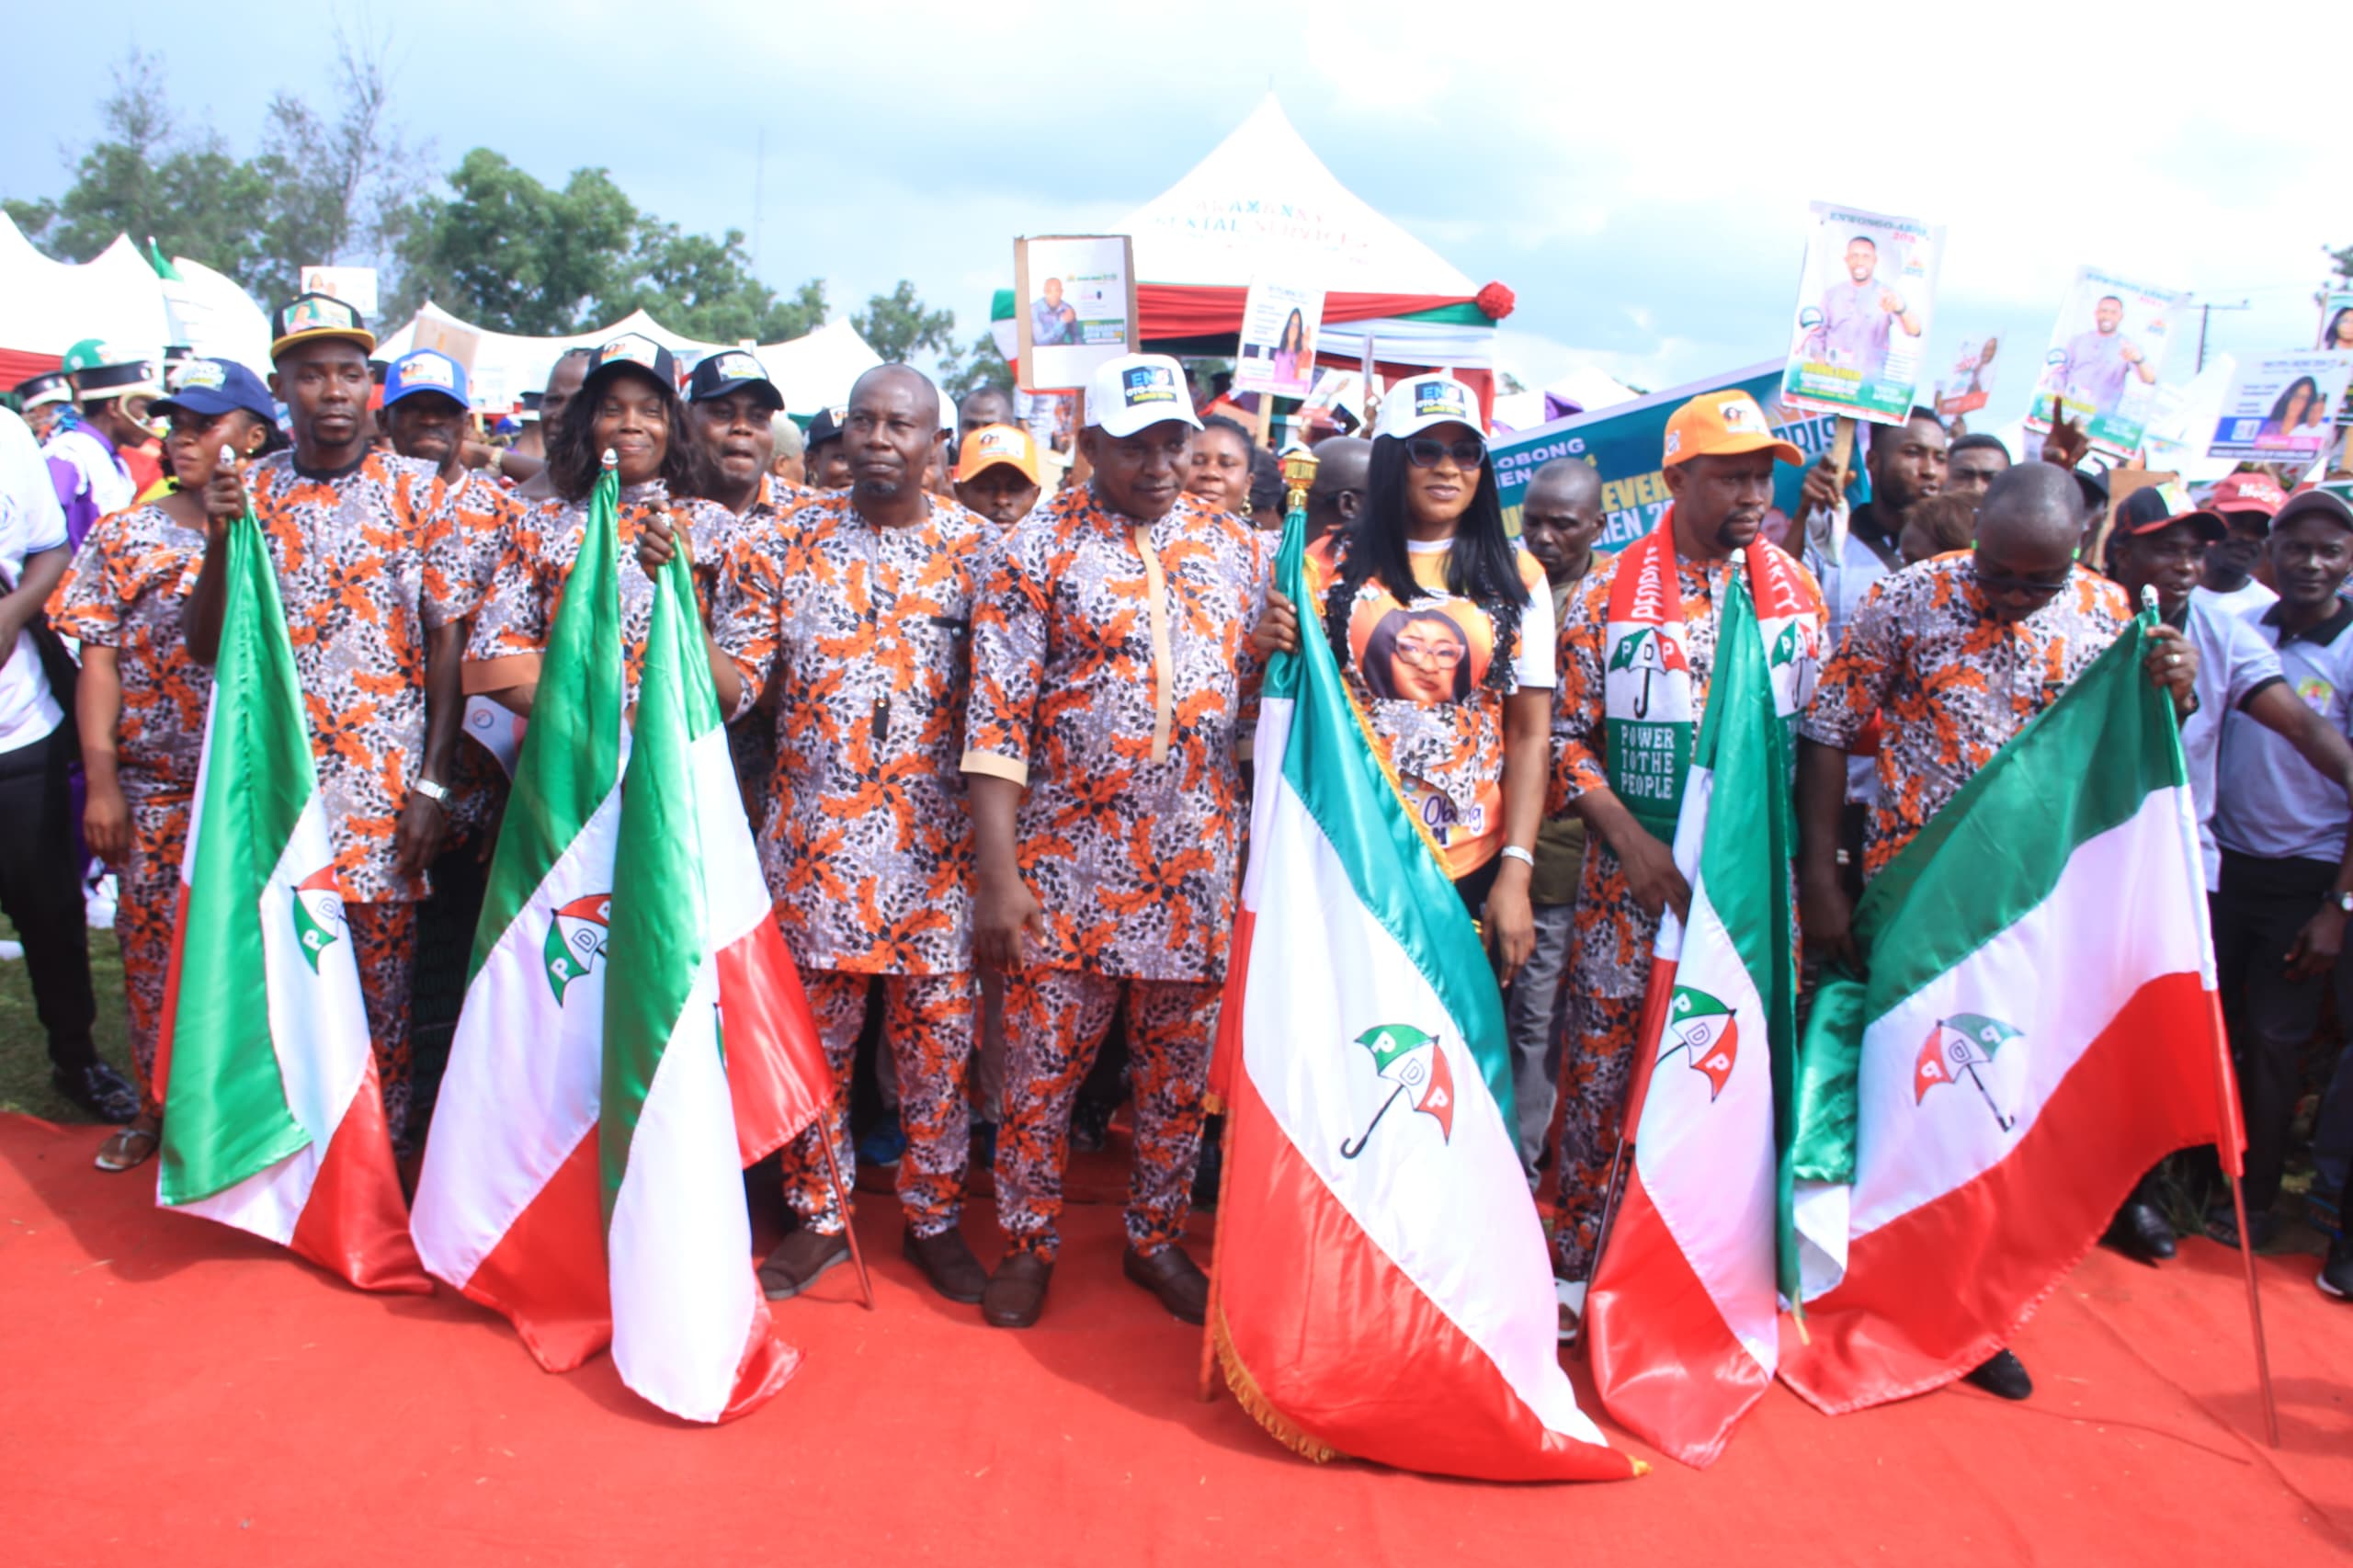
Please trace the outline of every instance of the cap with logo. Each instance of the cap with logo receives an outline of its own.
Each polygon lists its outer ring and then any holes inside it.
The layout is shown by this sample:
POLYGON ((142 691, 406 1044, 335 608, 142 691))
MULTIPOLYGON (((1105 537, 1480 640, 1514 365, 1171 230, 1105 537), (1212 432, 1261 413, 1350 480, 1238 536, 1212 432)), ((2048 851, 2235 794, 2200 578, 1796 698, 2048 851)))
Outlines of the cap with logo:
POLYGON ((1372 435, 1405 439, 1442 423, 1461 423, 1475 432, 1484 431, 1477 399, 1471 388, 1445 373, 1419 375, 1392 385, 1380 405, 1372 435))
POLYGON ((2262 474, 2240 472, 2227 476, 2213 488, 2206 502, 2207 508, 2218 513, 2242 512, 2258 514, 2266 519, 2275 517, 2290 497, 2270 477, 2262 474))
POLYGON ((832 405, 820 410, 812 420, 806 434, 805 450, 813 452, 823 443, 841 438, 847 416, 847 405, 832 405))
POLYGON ((780 411, 786 406, 781 393, 774 384, 762 362, 750 351, 731 349, 706 356, 695 365, 688 384, 688 401, 697 403, 746 390, 752 391, 773 411, 780 411))
POLYGON ((347 302, 330 295, 313 292, 297 295, 273 315, 271 356, 273 361, 295 345, 311 342, 335 340, 355 343, 366 353, 372 353, 377 343, 358 312, 347 302))
POLYGON ((432 349, 415 349, 393 361, 388 370, 383 386, 382 405, 388 407, 406 398, 422 393, 434 393, 451 400, 462 409, 470 406, 468 380, 464 367, 449 356, 432 349))
POLYGON ((969 482, 992 466, 1006 465, 1015 468, 1033 484, 1041 483, 1040 470, 1036 445, 1029 431, 1014 426, 994 425, 976 429, 963 440, 954 477, 958 483, 969 482))
POLYGON ((169 395, 150 404, 150 413, 162 416, 184 413, 209 419, 239 408, 267 423, 275 423, 277 415, 275 402, 260 377, 244 366, 230 360, 204 358, 188 360, 178 369, 179 385, 169 395))
POLYGON ((1677 408, 1668 420, 1664 441, 1663 467, 1672 467, 1698 457, 1742 455, 1769 450, 1778 461, 1802 465, 1803 456, 1796 446, 1775 436, 1760 406, 1744 391, 1718 391, 1700 394, 1677 408))
POLYGON ((2139 536, 2155 532, 2177 523, 2189 523, 2202 540, 2211 542, 2226 537, 2227 529, 2222 517, 2213 510, 2195 506, 2178 484, 2168 482, 2143 487, 2130 494, 2117 508, 2114 529, 2118 535, 2139 536))
POLYGON ((2301 487, 2290 495, 2272 520, 2275 531, 2305 516, 2319 516, 2343 528, 2353 531, 2353 508, 2345 498, 2329 489, 2301 487))
POLYGON ((19 407, 26 410, 49 404, 71 402, 74 395, 70 379, 63 370, 41 372, 17 384, 12 391, 19 407))
POLYGON ((1123 437, 1165 421, 1177 420, 1198 430, 1203 427, 1193 405, 1186 378, 1175 358, 1165 355, 1133 354, 1110 358, 1096 369, 1087 396, 1086 422, 1112 437, 1123 437))
POLYGON ((99 401, 135 395, 162 396, 163 389, 159 361, 153 354, 93 337, 74 344, 63 358, 62 369, 71 380, 76 395, 84 401, 99 401))
POLYGON ((668 349, 644 335, 631 333, 608 341, 596 348, 582 383, 583 392, 617 373, 632 368, 652 376, 675 393, 678 384, 675 358, 668 349))

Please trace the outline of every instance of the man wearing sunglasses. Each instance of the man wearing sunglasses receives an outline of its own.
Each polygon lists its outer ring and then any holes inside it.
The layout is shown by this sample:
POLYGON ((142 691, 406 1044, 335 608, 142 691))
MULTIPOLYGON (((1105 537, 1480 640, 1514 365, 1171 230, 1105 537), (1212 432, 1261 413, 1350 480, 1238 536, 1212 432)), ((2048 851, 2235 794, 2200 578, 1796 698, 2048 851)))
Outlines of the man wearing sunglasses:
MULTIPOLYGON (((1992 482, 1979 512, 1974 552, 1926 561, 1881 580, 1859 604, 1801 726, 1798 791, 1802 926, 1809 945, 1861 967, 1850 931, 1852 906, 1836 864, 1848 750, 1875 720, 1880 726, 1879 790, 1865 839, 1863 877, 1874 877, 2007 742, 2055 699, 2121 633, 2134 611, 2124 591, 2074 562, 2082 523, 2075 477, 2052 464, 2014 467, 1992 482)), ((2147 659, 2148 678, 2166 689, 2184 718, 2196 710, 2197 652, 2178 630, 2161 625, 2147 659)), ((2004 1349, 1968 1377, 2005 1399, 2026 1399, 2033 1385, 2016 1356, 2004 1349)))

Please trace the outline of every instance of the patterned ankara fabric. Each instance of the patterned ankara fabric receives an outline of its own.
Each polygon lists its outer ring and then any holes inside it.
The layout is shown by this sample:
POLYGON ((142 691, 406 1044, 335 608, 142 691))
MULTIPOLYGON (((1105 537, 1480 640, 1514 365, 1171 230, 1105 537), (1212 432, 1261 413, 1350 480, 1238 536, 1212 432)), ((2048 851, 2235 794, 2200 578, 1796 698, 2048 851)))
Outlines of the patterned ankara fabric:
POLYGON ((1128 1243, 1148 1256, 1181 1241, 1204 1121, 1202 1092, 1218 1013, 1221 988, 1214 983, 1125 981, 1032 962, 1006 983, 1006 1020, 1010 1047, 995 1170, 998 1215, 1010 1249, 1055 1257, 1073 1106, 1123 995, 1126 1007, 1136 1140, 1124 1222, 1128 1243))
POLYGON ((357 964, 387 1122, 396 1155, 413 1153, 416 1141, 409 1125, 412 1083, 410 1002, 416 950, 416 904, 407 902, 345 903, 344 911, 357 964))
POLYGON ((988 525, 953 502, 931 498, 929 517, 907 528, 881 528, 861 517, 846 495, 807 506, 788 521, 779 543, 739 536, 722 568, 712 614, 714 641, 740 666, 746 687, 773 704, 776 744, 760 856, 783 932, 803 969, 895 974, 962 974, 970 971, 972 835, 960 767, 974 586, 988 525))
POLYGON ((1813 709, 1799 728, 1803 738, 1844 749, 1879 715, 1878 792, 1866 835, 1864 875, 1874 876, 2008 740, 2052 702, 2120 633, 2133 613, 2122 588, 2077 566, 2054 598, 2021 620, 1998 620, 1974 578, 1972 552, 1956 552, 1914 565, 1876 583, 1856 611, 1836 653, 1825 666, 1813 709))
POLYGON ((122 700, 116 733, 120 783, 127 799, 175 798, 185 803, 192 795, 202 751, 211 674, 187 653, 179 616, 203 559, 204 533, 183 526, 157 506, 144 506, 107 517, 85 537, 47 606, 52 629, 84 644, 114 649, 122 700))
POLYGON ((180 892, 180 869, 192 809, 188 797, 129 797, 131 847, 129 863, 120 869, 115 930, 123 968, 128 1016, 128 1044, 143 1109, 160 1114, 152 1082, 180 892))
POLYGON ((1022 875, 1043 906, 1047 934, 1030 962, 1110 977, 1212 983, 1222 978, 1237 902, 1236 855, 1247 809, 1235 756, 1246 697, 1258 676, 1246 640, 1263 605, 1270 539, 1185 496, 1150 526, 1107 511, 1089 486, 1071 489, 998 536, 998 548, 973 609, 972 695, 962 768, 1026 783, 1017 827, 1022 875))
MULTIPOLYGON (((883 1046, 896 1063, 900 1094, 899 1119, 908 1142, 897 1169, 897 1190, 906 1221, 919 1235, 931 1236, 955 1228, 960 1220, 970 1140, 968 1082, 977 998, 971 973, 884 978, 883 1046)), ((852 1066, 873 975, 812 969, 802 972, 803 984, 834 1074, 835 1095, 828 1124, 843 1181, 854 1187, 856 1164, 847 1110, 852 1066)), ((810 1227, 824 1233, 838 1233, 845 1224, 817 1140, 824 1131, 813 1125, 785 1149, 783 1159, 784 1189, 789 1201, 810 1227)))
POLYGON ((348 904, 412 901, 425 895, 424 878, 403 878, 394 870, 394 842, 400 812, 422 767, 426 724, 426 676, 427 633, 472 613, 450 494, 428 463, 370 452, 351 467, 333 473, 305 473, 286 451, 258 458, 246 472, 246 489, 278 574, 342 891, 348 904))
POLYGON ((1553 1243, 1556 1276, 1573 1281, 1588 1278, 1596 1259, 1610 1169, 1618 1151, 1643 999, 1640 995, 1613 997, 1588 995, 1572 997, 1569 1008, 1571 1022, 1561 1074, 1562 1131, 1558 1153, 1559 1211, 1553 1243))

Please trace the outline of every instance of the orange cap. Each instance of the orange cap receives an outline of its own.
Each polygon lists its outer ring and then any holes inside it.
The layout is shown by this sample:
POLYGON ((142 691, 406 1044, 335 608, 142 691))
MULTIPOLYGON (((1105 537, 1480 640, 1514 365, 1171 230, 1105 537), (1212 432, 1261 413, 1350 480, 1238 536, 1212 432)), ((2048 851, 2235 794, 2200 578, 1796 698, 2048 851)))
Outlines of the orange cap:
POLYGON ((1732 389, 1704 393, 1687 402, 1669 417, 1665 436, 1663 465, 1670 467, 1699 456, 1736 455, 1770 449, 1778 460, 1796 465, 1805 460, 1797 447, 1775 437, 1761 409, 1748 393, 1732 389))
POLYGON ((1042 483, 1035 442, 1026 430, 1014 426, 994 425, 976 429, 963 440, 954 478, 958 483, 969 482, 989 467, 1004 463, 1014 467, 1034 484, 1042 483))

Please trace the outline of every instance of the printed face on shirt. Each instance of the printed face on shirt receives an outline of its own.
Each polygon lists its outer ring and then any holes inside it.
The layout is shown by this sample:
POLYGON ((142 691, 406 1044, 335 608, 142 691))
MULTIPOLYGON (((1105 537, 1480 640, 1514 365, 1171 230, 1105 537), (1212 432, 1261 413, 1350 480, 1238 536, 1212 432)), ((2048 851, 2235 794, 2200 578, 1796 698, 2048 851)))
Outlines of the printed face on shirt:
POLYGON ((1445 611, 1432 607, 1382 609, 1379 601, 1360 602, 1351 619, 1350 636, 1358 666, 1364 674, 1367 687, 1376 698, 1399 699, 1427 705, 1465 699, 1484 672, 1488 650, 1475 647, 1471 631, 1445 611))

